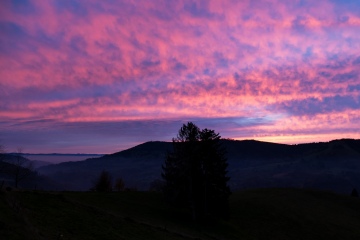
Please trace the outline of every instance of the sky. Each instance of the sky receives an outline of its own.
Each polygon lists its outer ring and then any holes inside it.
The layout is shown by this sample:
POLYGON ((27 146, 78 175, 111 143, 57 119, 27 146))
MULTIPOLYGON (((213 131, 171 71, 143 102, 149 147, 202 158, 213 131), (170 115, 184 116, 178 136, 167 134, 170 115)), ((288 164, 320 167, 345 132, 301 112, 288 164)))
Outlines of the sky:
POLYGON ((176 0, 101 0, 0 0, 0 142, 7 151, 14 151, 20 147, 27 153, 110 153, 119 151, 147 141, 171 141, 183 123, 191 121, 201 128, 213 129, 224 138, 257 140, 290 144, 325 141, 342 138, 360 138, 360 1, 356 0, 241 0, 176 0))

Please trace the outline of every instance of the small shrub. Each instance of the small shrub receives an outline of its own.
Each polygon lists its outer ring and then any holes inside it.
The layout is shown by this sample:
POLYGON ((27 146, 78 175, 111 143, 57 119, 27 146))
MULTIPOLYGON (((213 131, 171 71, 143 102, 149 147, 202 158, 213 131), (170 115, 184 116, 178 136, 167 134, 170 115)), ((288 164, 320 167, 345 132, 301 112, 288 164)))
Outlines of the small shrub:
POLYGON ((118 178, 115 183, 114 187, 116 191, 124 191, 125 187, 125 184, 122 178, 118 178))
POLYGON ((99 177, 95 183, 94 190, 100 192, 108 192, 112 191, 112 178, 108 171, 102 171, 99 177))
POLYGON ((159 179, 156 179, 150 183, 149 191, 162 192, 165 185, 165 182, 159 179))

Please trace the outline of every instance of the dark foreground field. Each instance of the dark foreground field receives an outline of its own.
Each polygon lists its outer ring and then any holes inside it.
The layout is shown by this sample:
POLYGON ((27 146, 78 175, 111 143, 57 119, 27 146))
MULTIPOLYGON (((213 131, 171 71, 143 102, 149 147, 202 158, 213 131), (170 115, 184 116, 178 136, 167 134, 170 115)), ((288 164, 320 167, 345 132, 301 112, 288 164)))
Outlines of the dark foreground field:
POLYGON ((106 193, 84 192, 63 192, 59 193, 37 192, 0 192, 0 239, 277 239, 360 239, 360 199, 331 193, 305 190, 287 189, 261 189, 234 193, 230 198, 231 216, 229 220, 206 226, 190 222, 185 211, 171 209, 164 202, 160 193, 148 192, 120 192, 106 193))

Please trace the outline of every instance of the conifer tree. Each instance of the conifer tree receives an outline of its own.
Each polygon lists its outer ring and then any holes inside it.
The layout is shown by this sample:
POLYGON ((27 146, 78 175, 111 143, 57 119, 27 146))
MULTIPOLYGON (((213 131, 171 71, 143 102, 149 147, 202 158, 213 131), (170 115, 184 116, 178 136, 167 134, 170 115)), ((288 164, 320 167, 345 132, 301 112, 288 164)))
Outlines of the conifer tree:
POLYGON ((173 149, 175 150, 167 155, 163 169, 163 177, 166 183, 164 189, 164 193, 168 201, 176 205, 190 208, 192 212, 192 216, 193 220, 201 220, 209 216, 214 217, 226 217, 228 214, 228 198, 230 194, 230 190, 227 184, 229 178, 226 176, 227 172, 227 160, 225 156, 225 152, 220 143, 220 135, 213 130, 204 129, 200 130, 194 123, 190 122, 181 127, 176 138, 173 139, 173 149))

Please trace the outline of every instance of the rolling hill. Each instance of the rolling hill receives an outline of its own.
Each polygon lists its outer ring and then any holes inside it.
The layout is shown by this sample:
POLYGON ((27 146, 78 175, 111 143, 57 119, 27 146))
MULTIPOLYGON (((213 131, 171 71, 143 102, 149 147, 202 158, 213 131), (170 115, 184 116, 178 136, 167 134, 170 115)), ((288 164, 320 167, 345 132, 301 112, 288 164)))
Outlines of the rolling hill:
MULTIPOLYGON (((246 189, 251 188, 282 187, 310 188, 334 191, 340 193, 350 193, 353 188, 360 188, 360 140, 342 139, 324 143, 314 143, 294 145, 277 144, 250 140, 241 141, 227 140, 222 140, 223 145, 227 150, 228 166, 228 174, 231 178, 229 184, 232 190, 246 189)), ((148 190, 152 181, 161 179, 162 166, 167 152, 172 150, 172 142, 147 142, 132 148, 98 158, 93 158, 77 162, 68 162, 41 167, 37 171, 62 184, 64 190, 88 190, 102 170, 108 170, 114 178, 120 177, 124 179, 126 186, 143 190, 148 190)))

